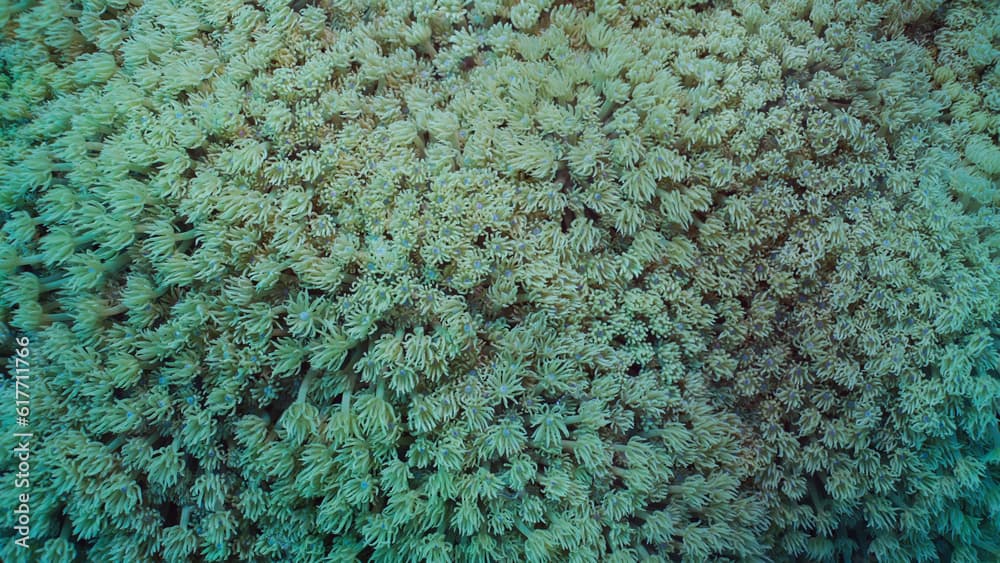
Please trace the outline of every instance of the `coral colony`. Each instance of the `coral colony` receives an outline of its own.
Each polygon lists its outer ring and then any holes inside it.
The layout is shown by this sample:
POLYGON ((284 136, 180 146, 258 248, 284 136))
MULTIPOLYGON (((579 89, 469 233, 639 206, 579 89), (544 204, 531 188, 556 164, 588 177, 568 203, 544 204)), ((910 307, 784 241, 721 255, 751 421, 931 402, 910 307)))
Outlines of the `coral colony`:
POLYGON ((6 360, 0 408, 0 559, 7 561, 497 562, 770 561, 989 562, 1000 558, 1000 3, 984 0, 639 0, 11 0, 0 5, 0 347, 6 360))

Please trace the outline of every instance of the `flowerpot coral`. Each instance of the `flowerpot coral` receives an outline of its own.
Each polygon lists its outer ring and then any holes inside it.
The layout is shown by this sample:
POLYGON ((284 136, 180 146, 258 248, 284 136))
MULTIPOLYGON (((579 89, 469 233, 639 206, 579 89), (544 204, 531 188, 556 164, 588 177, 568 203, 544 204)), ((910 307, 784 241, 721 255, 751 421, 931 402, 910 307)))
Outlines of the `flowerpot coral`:
POLYGON ((991 561, 1000 555, 1000 13, 991 2, 808 0, 659 1, 121 0, 24 0, 0 6, 0 343, 7 361, 0 440, 11 454, 0 459, 0 559, 7 561, 991 561))

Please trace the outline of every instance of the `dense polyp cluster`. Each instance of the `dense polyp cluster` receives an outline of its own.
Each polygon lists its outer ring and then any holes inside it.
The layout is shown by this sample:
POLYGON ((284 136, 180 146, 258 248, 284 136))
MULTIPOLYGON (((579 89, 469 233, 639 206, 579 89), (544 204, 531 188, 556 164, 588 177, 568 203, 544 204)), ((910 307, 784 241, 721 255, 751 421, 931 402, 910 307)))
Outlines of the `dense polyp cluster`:
MULTIPOLYGON (((563 561, 774 560, 984 561, 1000 553, 1000 310, 999 12, 981 3, 807 1, 663 2, 443 2, 101 0, 76 4, 45 0, 0 6, 0 203, 0 320, 5 333, 30 334, 36 359, 31 402, 37 452, 30 550, 5 542, 3 560, 563 561)), ((13 421, 5 414, 0 440, 12 448, 13 421)), ((4 483, 16 470, 9 456, 0 462, 4 483)), ((6 487, 0 501, 13 507, 16 490, 6 487)))

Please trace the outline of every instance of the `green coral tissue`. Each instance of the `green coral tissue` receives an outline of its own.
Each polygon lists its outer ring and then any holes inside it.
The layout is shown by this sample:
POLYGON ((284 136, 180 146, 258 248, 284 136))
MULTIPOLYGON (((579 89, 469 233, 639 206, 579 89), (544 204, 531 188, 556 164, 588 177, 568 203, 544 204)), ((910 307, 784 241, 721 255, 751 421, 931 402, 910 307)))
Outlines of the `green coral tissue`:
POLYGON ((12 0, 0 2, 0 459, 0 560, 50 562, 239 561, 256 562, 994 562, 1000 559, 1000 5, 992 0, 12 0))

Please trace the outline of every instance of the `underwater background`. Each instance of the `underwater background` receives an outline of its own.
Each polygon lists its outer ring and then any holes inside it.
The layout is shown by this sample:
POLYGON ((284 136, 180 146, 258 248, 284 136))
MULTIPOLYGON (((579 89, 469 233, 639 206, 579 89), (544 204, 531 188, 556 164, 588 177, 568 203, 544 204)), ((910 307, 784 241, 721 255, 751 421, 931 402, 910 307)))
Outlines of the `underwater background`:
POLYGON ((0 398, 0 557, 3 561, 582 562, 681 561, 1000 562, 1000 5, 996 1, 888 0, 409 1, 313 0, 12 0, 0 2, 0 349, 6 361, 0 398))

